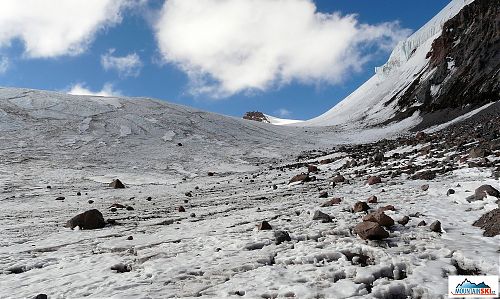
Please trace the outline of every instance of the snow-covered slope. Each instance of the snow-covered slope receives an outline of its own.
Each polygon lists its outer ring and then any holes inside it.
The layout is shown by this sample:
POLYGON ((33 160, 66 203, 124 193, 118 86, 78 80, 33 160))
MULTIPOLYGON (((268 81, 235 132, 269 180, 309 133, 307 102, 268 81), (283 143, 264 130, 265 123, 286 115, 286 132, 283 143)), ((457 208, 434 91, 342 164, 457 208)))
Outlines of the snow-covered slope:
POLYGON ((266 119, 269 120, 270 123, 274 125, 282 125, 295 124, 303 122, 302 120, 286 119, 280 118, 265 114, 266 119))
MULTIPOLYGON (((397 101, 390 101, 393 97, 405 91, 414 82, 416 77, 426 71, 428 64, 427 56, 435 39, 440 36, 443 24, 458 13, 464 6, 473 2, 473 0, 453 0, 437 15, 424 26, 407 39, 399 43, 392 53, 387 63, 376 69, 376 74, 364 84, 336 106, 322 115, 299 124, 303 126, 320 126, 343 125, 349 128, 357 128, 368 127, 383 123, 395 115, 397 108, 397 101)), ((418 113, 414 113, 403 126, 411 127, 419 123, 420 119, 418 113)))

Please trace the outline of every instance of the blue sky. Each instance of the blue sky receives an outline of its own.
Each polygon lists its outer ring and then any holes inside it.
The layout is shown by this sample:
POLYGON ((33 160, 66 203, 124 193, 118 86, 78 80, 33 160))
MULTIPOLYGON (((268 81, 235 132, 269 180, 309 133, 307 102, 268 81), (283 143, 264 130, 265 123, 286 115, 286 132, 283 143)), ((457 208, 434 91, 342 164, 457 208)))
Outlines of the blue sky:
MULTIPOLYGON (((200 14, 194 16, 189 3, 197 0, 172 0, 170 8, 161 0, 142 1, 103 0, 94 6, 86 2, 70 17, 42 30, 35 20, 43 13, 38 10, 28 13, 13 0, 5 0, 0 7, 0 42, 0 86, 9 86, 64 91, 80 89, 97 92, 105 87, 109 93, 157 98, 227 115, 240 116, 247 111, 259 110, 268 114, 305 120, 325 112, 354 90, 372 75, 374 67, 383 64, 389 55, 388 46, 420 27, 446 5, 450 0, 405 1, 395 0, 318 0, 314 1, 296 0, 297 6, 280 8, 271 5, 238 7, 234 5, 218 6, 214 0, 196 6, 200 14), (289 47, 296 37, 285 38, 287 27, 297 32, 295 47, 289 47), (302 12, 307 10, 303 3, 315 5, 317 10, 308 14, 302 12), (89 25, 85 13, 102 17, 89 25), (21 25, 11 20, 22 14, 21 25), (356 20, 346 18, 347 14, 357 14, 356 20), (67 31, 59 32, 56 28, 65 27, 68 21, 67 31), (256 47, 258 55, 252 56, 252 47, 256 47), (49 41, 41 40, 37 36, 46 36, 49 41), (259 14, 263 15, 256 21, 252 18, 259 14), (340 12, 340 16, 332 17, 333 12, 340 12), (275 60, 284 60, 273 67, 275 60), (336 56, 330 53, 338 50, 340 54, 336 56), (77 21, 82 13, 82 25, 77 21), (238 17, 230 18, 233 11, 238 17), (275 19, 283 25, 273 23, 275 19), (330 40, 331 35, 339 36, 330 40), (109 6, 101 6, 107 1, 109 6)), ((52 21, 57 18, 47 12, 47 19, 52 21)), ((64 7, 57 6, 61 14, 67 14, 64 7)))

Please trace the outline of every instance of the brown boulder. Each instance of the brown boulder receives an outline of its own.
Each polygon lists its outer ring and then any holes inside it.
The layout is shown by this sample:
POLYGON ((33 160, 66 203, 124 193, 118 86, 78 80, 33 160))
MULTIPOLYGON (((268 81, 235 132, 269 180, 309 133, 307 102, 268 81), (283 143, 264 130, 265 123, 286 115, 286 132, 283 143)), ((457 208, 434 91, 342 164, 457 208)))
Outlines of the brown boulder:
POLYGON ((497 208, 481 216, 478 220, 473 223, 473 226, 479 227, 483 229, 484 231, 483 235, 487 237, 492 237, 496 236, 500 234, 500 208, 497 208))
POLYGON ((71 219, 66 223, 66 227, 73 229, 78 226, 81 229, 86 230, 93 229, 97 229, 105 227, 105 222, 102 213, 96 209, 93 209, 77 215, 71 219))
POLYGON ((345 182, 345 177, 341 175, 338 175, 334 177, 330 180, 335 183, 340 183, 345 182))
POLYGON ((363 221, 374 222, 375 222, 382 226, 387 227, 394 225, 394 221, 391 217, 387 215, 382 211, 377 211, 372 213, 371 213, 363 217, 363 221))
POLYGON ((384 212, 390 210, 390 211, 394 211, 396 210, 394 206, 392 205, 386 205, 386 206, 378 208, 378 211, 384 212))
POLYGON ((289 182, 290 185, 290 183, 299 182, 307 182, 311 181, 311 179, 308 174, 306 174, 302 173, 302 174, 297 175, 292 178, 289 182))
POLYGON ((366 202, 363 202, 359 201, 355 203, 353 207, 353 212, 361 212, 369 210, 369 208, 370 208, 366 202))
POLYGON ((382 183, 382 181, 380 177, 376 176, 370 176, 367 180, 367 184, 370 185, 372 185, 382 183))
POLYGON ((313 165, 307 165, 308 172, 311 173, 315 173, 319 171, 318 167, 317 167, 313 165))
POLYGON ((327 207, 335 205, 340 204, 342 200, 339 198, 334 198, 332 199, 327 201, 322 204, 321 203, 321 207, 327 207))
POLYGON ((368 198, 367 202, 370 203, 377 203, 378 199, 376 196, 372 196, 368 198))
POLYGON ((436 178, 436 173, 432 171, 428 170, 426 171, 422 171, 415 174, 411 177, 411 179, 416 180, 432 180, 436 178))
POLYGON ((363 239, 368 240, 380 240, 389 237, 389 233, 381 226, 377 223, 373 222, 364 221, 356 225, 354 229, 355 233, 363 239))
POLYGON ((477 200, 481 200, 487 197, 487 195, 499 198, 500 196, 500 192, 496 189, 490 185, 482 185, 475 190, 475 199, 477 200))

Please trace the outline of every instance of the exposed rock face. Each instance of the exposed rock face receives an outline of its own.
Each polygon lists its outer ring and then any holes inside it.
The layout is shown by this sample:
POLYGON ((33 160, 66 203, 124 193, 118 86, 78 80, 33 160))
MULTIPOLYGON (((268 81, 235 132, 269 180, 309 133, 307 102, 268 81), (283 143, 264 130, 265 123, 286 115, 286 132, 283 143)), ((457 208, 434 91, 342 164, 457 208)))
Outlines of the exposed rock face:
POLYGON ((485 214, 479 219, 473 223, 474 226, 482 228, 484 231, 483 235, 487 237, 493 237, 500 234, 500 208, 497 208, 485 214))
POLYGON ((442 123, 490 102, 498 100, 500 91, 499 71, 500 67, 500 26, 498 20, 500 5, 500 0, 476 0, 462 9, 456 16, 447 21, 444 25, 441 36, 434 40, 431 51, 427 55, 429 59, 429 67, 417 76, 414 81, 409 87, 393 97, 386 105, 396 100, 400 112, 386 122, 387 123, 410 116, 416 111, 420 111, 424 118, 423 122, 413 129, 417 131, 435 124, 442 123))
POLYGON ((243 119, 255 121, 267 123, 271 123, 270 122, 262 112, 257 111, 253 111, 251 112, 246 112, 244 116, 243 115, 243 119))
POLYGON ((96 209, 91 210, 87 211, 76 216, 67 222, 66 227, 70 227, 72 229, 78 226, 81 229, 97 229, 105 227, 105 222, 102 213, 96 209))
POLYGON ((474 195, 476 200, 481 200, 487 197, 487 195, 499 198, 500 196, 500 192, 496 189, 490 185, 483 185, 481 186, 475 190, 475 195, 474 195))

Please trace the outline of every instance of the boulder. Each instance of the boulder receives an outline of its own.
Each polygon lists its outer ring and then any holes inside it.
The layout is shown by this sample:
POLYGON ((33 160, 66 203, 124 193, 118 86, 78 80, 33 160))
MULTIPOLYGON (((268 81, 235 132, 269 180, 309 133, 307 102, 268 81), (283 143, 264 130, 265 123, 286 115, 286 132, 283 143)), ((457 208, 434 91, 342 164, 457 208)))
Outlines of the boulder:
POLYGON ((369 197, 367 201, 369 203, 377 203, 378 199, 377 197, 373 195, 374 196, 369 197))
POLYGON ((330 180, 335 183, 340 183, 345 182, 345 177, 341 175, 337 175, 330 180))
POLYGON ((363 221, 374 222, 375 222, 382 226, 387 227, 394 225, 394 221, 391 217, 387 215, 382 211, 377 211, 372 213, 371 213, 363 217, 363 221))
POLYGON ((409 223, 410 218, 408 216, 404 216, 402 219, 398 220, 398 223, 404 226, 409 223))
POLYGON ((323 223, 327 223, 332 222, 332 218, 329 215, 322 212, 318 210, 314 213, 312 220, 319 220, 323 223))
POLYGON ((367 184, 370 185, 372 185, 382 183, 382 181, 380 177, 378 176, 370 176, 367 180, 367 184))
POLYGON ((433 222, 429 227, 431 231, 440 233, 442 231, 441 226, 441 225, 440 221, 437 220, 433 222))
POLYGON ((125 188, 125 185, 118 179, 114 179, 109 185, 109 187, 111 187, 115 189, 121 189, 125 188))
POLYGON ((288 233, 289 232, 283 231, 275 231, 274 233, 275 241, 276 245, 278 245, 282 243, 287 241, 291 241, 291 239, 288 233))
POLYGON ((66 223, 66 227, 73 229, 78 226, 81 229, 88 230, 93 229, 97 229, 105 227, 105 222, 102 213, 96 209, 93 209, 77 215, 70 220, 66 223))
POLYGON ((297 175, 292 178, 289 182, 290 185, 290 183, 299 182, 307 182, 311 181, 311 179, 308 174, 306 174, 302 173, 302 174, 297 175))
POLYGON ((487 195, 499 198, 500 196, 500 192, 496 189, 490 185, 482 185, 475 190, 475 194, 474 196, 476 200, 481 200, 487 197, 487 195))
POLYGON ((353 207, 353 212, 361 212, 369 210, 369 208, 370 208, 366 202, 363 202, 359 201, 355 203, 353 207))
POLYGON ((385 238, 389 237, 389 233, 381 226, 377 223, 373 222, 364 221, 356 225, 354 229, 355 233, 363 239, 368 240, 381 240, 385 238))
POLYGON ((436 178, 436 173, 432 171, 428 170, 424 171, 421 171, 415 174, 411 177, 411 179, 416 180, 432 180, 436 178))
POLYGON ((331 199, 327 201, 322 204, 321 203, 321 207, 327 207, 335 205, 340 204, 342 200, 339 198, 334 198, 332 199, 331 199))
POLYGON ((483 229, 484 231, 483 235, 487 237, 492 237, 496 236, 500 234, 500 208, 497 208, 481 216, 478 220, 473 223, 473 226, 479 227, 483 229))
POLYGON ((262 221, 262 222, 258 224, 258 230, 272 230, 272 226, 266 221, 262 221))
POLYGON ((315 173, 319 171, 318 167, 317 167, 313 165, 307 165, 308 172, 311 173, 315 173))

